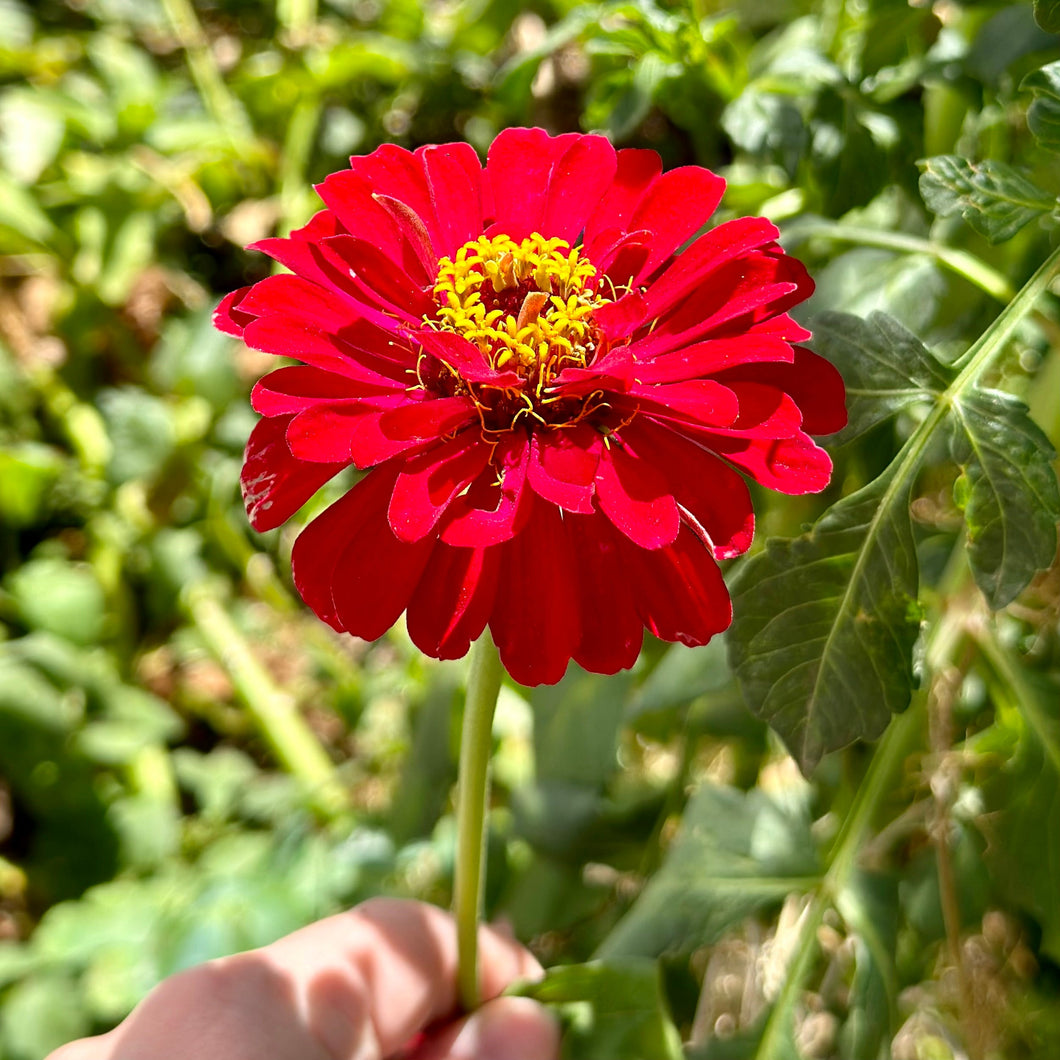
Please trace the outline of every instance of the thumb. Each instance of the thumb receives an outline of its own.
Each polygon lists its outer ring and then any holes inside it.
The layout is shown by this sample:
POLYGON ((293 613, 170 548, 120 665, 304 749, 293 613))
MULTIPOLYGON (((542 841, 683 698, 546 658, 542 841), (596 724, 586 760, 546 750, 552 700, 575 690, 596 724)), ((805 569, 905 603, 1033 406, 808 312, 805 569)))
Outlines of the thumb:
POLYGON ((514 997, 502 997, 487 1003, 466 1018, 432 1037, 414 1055, 413 1060, 558 1060, 560 1037, 558 1022, 548 1010, 530 999, 514 997))

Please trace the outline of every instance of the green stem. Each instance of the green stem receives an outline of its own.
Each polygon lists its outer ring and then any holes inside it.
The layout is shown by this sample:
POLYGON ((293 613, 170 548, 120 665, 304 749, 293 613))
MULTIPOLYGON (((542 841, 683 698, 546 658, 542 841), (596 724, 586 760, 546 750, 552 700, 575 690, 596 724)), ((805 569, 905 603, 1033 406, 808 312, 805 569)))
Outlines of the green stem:
POLYGON ((187 56, 189 70, 209 113, 222 127, 234 145, 251 138, 251 130, 241 105, 228 90, 193 6, 190 0, 161 0, 175 34, 187 56))
POLYGON ((917 703, 893 721, 880 742, 833 848, 828 868, 810 903, 801 926, 798 943, 786 972, 784 984, 770 1013, 755 1055, 756 1060, 769 1060, 786 1054, 780 1043, 789 1026, 789 1019, 817 953, 819 928, 827 911, 849 884, 863 840, 881 800, 891 788, 894 774, 903 761, 922 722, 921 711, 917 703))
POLYGON ((316 0, 277 0, 277 17, 282 26, 290 44, 297 47, 304 45, 316 20, 317 8, 316 0))
POLYGON ((975 256, 963 250, 944 246, 911 234, 864 228, 829 222, 801 225, 792 231, 792 238, 800 241, 813 238, 822 238, 909 253, 920 253, 934 258, 937 262, 965 279, 999 301, 1006 303, 1013 298, 1015 291, 1005 276, 975 256))
POLYGON ((458 992, 463 1007, 469 1011, 477 1007, 480 1001, 479 995, 477 953, 477 936, 484 882, 483 864, 486 839, 486 805, 488 797, 488 771, 492 742, 492 723, 503 672, 498 652, 487 629, 474 645, 463 720, 459 765, 457 804, 457 848, 454 885, 454 913, 457 925, 458 957, 458 992))
POLYGON ((280 235, 288 235, 291 229, 305 220, 306 188, 306 173, 321 112, 321 104, 319 99, 311 97, 301 100, 294 109, 290 117, 285 138, 280 181, 280 235))
POLYGON ((980 372, 995 354, 1012 336, 1023 319, 1032 311, 1037 300, 1047 291, 1060 270, 1060 247, 1057 247, 1014 297, 986 331, 954 365, 962 371, 950 389, 954 390, 980 372))
POLYGON ((209 586, 200 584, 189 587, 183 595, 184 607, 207 647, 231 678, 238 694, 259 731, 280 763, 295 777, 301 781, 311 795, 314 808, 324 817, 336 817, 349 802, 333 764, 300 712, 291 696, 278 688, 209 586))

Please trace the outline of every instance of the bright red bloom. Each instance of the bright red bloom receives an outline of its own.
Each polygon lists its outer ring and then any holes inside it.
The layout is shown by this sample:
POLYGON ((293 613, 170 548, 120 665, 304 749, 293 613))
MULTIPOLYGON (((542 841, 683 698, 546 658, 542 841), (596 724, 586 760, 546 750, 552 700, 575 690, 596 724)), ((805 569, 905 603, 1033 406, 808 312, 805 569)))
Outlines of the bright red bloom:
POLYGON ((470 145, 380 148, 318 186, 326 208, 288 239, 267 239, 255 245, 290 269, 225 298, 216 324, 254 348, 302 362, 267 374, 254 388, 252 404, 263 417, 248 442, 242 486, 252 524, 261 531, 285 522, 328 479, 351 464, 369 473, 305 529, 293 548, 294 579, 307 604, 333 628, 374 640, 405 612, 411 638, 429 656, 459 658, 488 623, 507 671, 522 684, 555 683, 573 658, 586 669, 609 673, 634 664, 645 627, 660 638, 698 646, 729 625, 732 606, 716 562, 745 552, 753 535, 753 510, 743 475, 791 495, 819 491, 828 483, 832 463, 808 435, 834 432, 845 424, 843 383, 832 366, 797 343, 810 337, 786 312, 813 291, 805 268, 776 245, 777 229, 763 218, 742 218, 719 225, 676 253, 710 219, 722 195, 724 180, 697 166, 664 172, 654 151, 614 149, 604 137, 512 128, 496 137, 484 168, 470 145))

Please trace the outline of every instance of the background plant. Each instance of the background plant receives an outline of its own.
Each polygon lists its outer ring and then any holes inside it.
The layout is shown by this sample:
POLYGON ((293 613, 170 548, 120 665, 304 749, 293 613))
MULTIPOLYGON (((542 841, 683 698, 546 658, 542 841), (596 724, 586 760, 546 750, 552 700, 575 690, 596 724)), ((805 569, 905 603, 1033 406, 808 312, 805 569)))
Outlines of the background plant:
POLYGON ((571 1057, 1033 1057, 1060 1050, 1060 574, 1055 563, 1060 392, 1055 260, 1060 134, 1060 29, 1056 4, 875 0, 718 4, 444 2, 3 0, 0 6, 0 913, 0 1056, 34 1060, 65 1039, 113 1024, 158 978, 207 957, 263 942, 378 890, 448 901, 453 851, 452 791, 465 665, 426 662, 397 630, 372 646, 337 640, 303 611, 287 580, 291 533, 248 531, 236 488, 242 446, 253 421, 245 392, 262 365, 209 328, 219 294, 260 277, 269 264, 241 246, 301 222, 315 208, 310 184, 376 144, 468 140, 482 149, 507 124, 590 129, 722 172, 730 182, 723 215, 767 214, 819 281, 803 317, 850 383, 852 427, 832 441, 837 480, 823 498, 758 497, 758 552, 728 569, 739 618, 728 636, 698 650, 649 644, 634 672, 601 679, 572 669, 557 688, 503 688, 497 720, 487 899, 555 970, 535 992, 568 1012, 571 1057))

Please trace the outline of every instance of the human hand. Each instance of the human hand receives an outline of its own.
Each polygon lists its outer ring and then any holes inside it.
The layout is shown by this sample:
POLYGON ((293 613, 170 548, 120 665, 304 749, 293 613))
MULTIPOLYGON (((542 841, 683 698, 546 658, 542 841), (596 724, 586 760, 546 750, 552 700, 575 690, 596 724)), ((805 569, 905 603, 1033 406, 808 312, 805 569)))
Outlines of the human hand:
POLYGON ((528 999, 496 997, 512 980, 539 977, 542 969, 527 950, 487 926, 479 930, 481 996, 490 1000, 468 1018, 456 1019, 456 946, 453 920, 440 909, 410 900, 372 899, 348 912, 318 922, 261 949, 216 960, 175 975, 157 986, 120 1026, 104 1036, 72 1042, 49 1055, 48 1060, 557 1060, 559 1048, 558 1026, 545 1009, 528 999))

